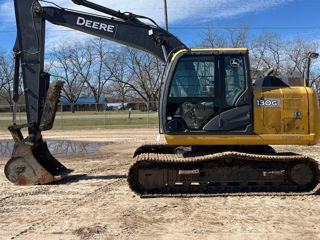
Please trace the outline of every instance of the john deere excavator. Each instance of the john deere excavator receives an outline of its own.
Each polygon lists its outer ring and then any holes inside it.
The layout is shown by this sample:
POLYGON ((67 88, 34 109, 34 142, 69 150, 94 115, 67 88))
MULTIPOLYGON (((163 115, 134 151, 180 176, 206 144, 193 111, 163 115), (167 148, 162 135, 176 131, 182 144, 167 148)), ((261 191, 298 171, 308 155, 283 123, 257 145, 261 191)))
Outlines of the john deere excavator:
POLYGON ((83 0, 73 0, 74 4, 82 5, 100 12, 102 16, 62 8, 58 6, 41 6, 38 0, 14 0, 17 28, 17 38, 14 48, 15 59, 14 102, 18 97, 18 75, 21 67, 28 123, 24 125, 13 124, 9 129, 16 143, 11 158, 5 166, 5 176, 16 185, 45 184, 62 178, 71 172, 51 155, 41 136, 41 131, 52 129, 58 101, 63 84, 61 81, 49 82, 50 74, 44 71, 45 22, 47 21, 146 51, 166 62, 161 91, 159 110, 160 133, 164 133, 167 144, 144 145, 138 148, 134 154, 134 161, 128 173, 128 182, 131 189, 140 195, 147 196, 202 194, 212 194, 224 192, 301 192, 312 193, 318 184, 319 171, 317 162, 308 157, 292 153, 277 153, 270 145, 315 145, 320 137, 319 114, 316 93, 309 87, 292 87, 277 77, 267 76, 253 84, 250 73, 249 56, 247 48, 189 49, 177 38, 157 25, 152 19, 130 13, 123 13, 83 0), (30 134, 24 138, 20 132, 25 126, 30 134), (150 20, 149 25, 141 20, 150 20))

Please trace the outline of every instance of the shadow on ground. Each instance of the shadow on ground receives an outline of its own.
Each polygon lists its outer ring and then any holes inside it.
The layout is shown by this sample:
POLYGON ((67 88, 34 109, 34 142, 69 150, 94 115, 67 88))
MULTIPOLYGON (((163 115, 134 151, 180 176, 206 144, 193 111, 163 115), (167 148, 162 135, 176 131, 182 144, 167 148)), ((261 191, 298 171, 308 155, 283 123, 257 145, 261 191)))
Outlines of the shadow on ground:
MULTIPOLYGON (((227 196, 231 197, 231 196, 235 197, 246 196, 263 196, 286 197, 298 196, 315 195, 320 195, 320 185, 313 187, 312 192, 280 192, 282 191, 276 192, 253 192, 247 191, 249 192, 242 191, 238 192, 234 191, 228 192, 205 192, 189 193, 185 195, 177 194, 170 194, 171 197, 177 197, 175 196, 184 197, 216 197, 227 196)), ((81 181, 96 180, 104 180, 119 179, 123 179, 127 178, 127 175, 108 175, 92 176, 85 174, 78 174, 76 175, 71 175, 66 177, 60 181, 51 183, 53 185, 65 185, 81 181)), ((168 197, 166 194, 164 197, 168 197)))
POLYGON ((79 174, 75 175, 72 175, 64 177, 61 181, 59 181, 51 183, 51 185, 59 185, 64 184, 62 185, 69 184, 81 181, 94 180, 103 180, 120 179, 127 178, 127 175, 106 175, 96 176, 92 176, 85 174, 79 174))

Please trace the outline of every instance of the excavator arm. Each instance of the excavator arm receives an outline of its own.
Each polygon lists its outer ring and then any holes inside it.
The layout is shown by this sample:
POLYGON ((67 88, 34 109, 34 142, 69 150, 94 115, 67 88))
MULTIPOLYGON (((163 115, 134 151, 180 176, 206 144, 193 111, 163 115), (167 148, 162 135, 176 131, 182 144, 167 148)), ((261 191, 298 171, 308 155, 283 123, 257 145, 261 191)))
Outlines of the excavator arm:
POLYGON ((63 85, 61 81, 50 82, 50 74, 44 72, 45 28, 46 21, 103 38, 142 50, 150 53, 163 61, 167 61, 169 56, 176 51, 186 47, 178 38, 160 27, 151 19, 130 13, 121 13, 85 0, 73 0, 74 4, 82 5, 105 14, 101 16, 62 8, 56 5, 52 7, 41 6, 38 0, 14 0, 17 30, 17 39, 14 47, 15 63, 14 88, 14 104, 18 99, 19 71, 21 67, 27 116, 27 124, 19 125, 15 124, 15 112, 13 119, 13 124, 9 128, 15 142, 15 146, 11 158, 5 166, 6 177, 11 181, 19 185, 48 183, 60 179, 70 171, 51 155, 46 144, 42 139, 41 131, 51 129, 53 125, 58 102, 63 85), (28 135, 25 139, 20 130, 24 127, 28 127, 28 135), (152 24, 143 23, 140 19, 148 19, 152 24))

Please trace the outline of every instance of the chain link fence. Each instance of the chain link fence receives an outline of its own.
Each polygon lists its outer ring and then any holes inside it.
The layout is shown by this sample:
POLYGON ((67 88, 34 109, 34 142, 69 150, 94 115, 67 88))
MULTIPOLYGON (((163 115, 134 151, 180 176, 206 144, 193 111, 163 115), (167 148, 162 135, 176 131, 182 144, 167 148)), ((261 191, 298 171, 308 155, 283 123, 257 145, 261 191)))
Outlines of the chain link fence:
MULTIPOLYGON (((125 128, 148 127, 154 127, 158 126, 158 121, 157 102, 150 102, 149 104, 142 102, 129 102, 127 103, 76 103, 72 104, 60 103, 58 105, 54 126, 53 129, 77 129, 100 128, 125 128)), ((0 128, 3 130, 13 123, 13 111, 14 107, 10 105, 0 105, 0 128)), ((25 104, 20 104, 16 106, 16 124, 23 124, 27 123, 26 107, 25 104)))

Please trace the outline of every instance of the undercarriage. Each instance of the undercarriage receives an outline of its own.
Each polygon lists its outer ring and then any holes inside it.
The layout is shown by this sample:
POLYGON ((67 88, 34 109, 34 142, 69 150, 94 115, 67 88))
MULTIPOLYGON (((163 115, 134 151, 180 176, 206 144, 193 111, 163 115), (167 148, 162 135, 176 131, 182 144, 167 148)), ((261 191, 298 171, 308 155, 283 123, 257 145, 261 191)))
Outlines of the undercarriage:
POLYGON ((131 167, 129 171, 128 178, 129 185, 132 190, 143 197, 174 196, 205 195, 224 195, 240 193, 271 193, 275 194, 290 193, 311 194, 318 184, 319 172, 318 163, 314 160, 308 157, 289 152, 283 153, 278 153, 268 146, 235 146, 187 147, 163 145, 145 145, 136 150, 135 156, 136 161, 131 167))

